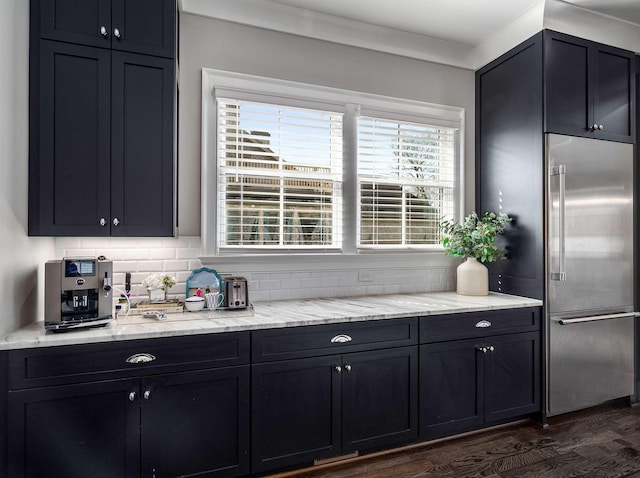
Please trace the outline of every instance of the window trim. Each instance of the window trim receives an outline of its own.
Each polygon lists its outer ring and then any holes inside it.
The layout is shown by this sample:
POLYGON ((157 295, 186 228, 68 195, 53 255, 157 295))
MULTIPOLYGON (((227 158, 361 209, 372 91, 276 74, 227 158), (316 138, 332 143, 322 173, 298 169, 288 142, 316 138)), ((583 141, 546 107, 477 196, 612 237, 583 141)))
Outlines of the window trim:
POLYGON ((360 111, 368 115, 375 114, 390 118, 419 119, 419 122, 457 129, 455 160, 457 193, 455 197, 454 213, 457 218, 463 217, 465 197, 464 159, 465 117, 465 108, 439 105, 413 100, 372 94, 220 70, 202 68, 201 174, 201 221, 202 259, 211 258, 272 256, 276 261, 284 255, 288 257, 304 257, 320 255, 354 255, 361 254, 400 255, 405 254, 414 257, 416 253, 442 253, 443 249, 440 245, 394 248, 357 248, 357 163, 348 159, 356 156, 357 146, 356 123, 360 111), (217 149, 216 92, 222 96, 240 96, 245 99, 258 98, 266 96, 287 98, 287 102, 312 103, 345 112, 343 142, 343 221, 342 236, 342 249, 279 251, 236 251, 232 254, 220 252, 217 242, 217 149))

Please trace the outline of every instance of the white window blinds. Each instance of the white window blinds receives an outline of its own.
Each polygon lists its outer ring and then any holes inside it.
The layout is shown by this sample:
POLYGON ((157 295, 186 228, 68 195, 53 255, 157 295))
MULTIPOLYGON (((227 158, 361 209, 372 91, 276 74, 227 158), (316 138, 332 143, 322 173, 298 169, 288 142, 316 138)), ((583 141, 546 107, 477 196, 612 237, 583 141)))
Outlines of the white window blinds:
POLYGON ((453 218, 455 206, 455 129, 365 116, 358 117, 357 135, 358 161, 357 169, 359 205, 358 247, 391 246, 400 247, 440 244, 440 221, 444 218, 453 218))
POLYGON ((217 97, 218 172, 218 241, 221 248, 300 249, 334 248, 340 246, 342 217, 342 113, 217 97))

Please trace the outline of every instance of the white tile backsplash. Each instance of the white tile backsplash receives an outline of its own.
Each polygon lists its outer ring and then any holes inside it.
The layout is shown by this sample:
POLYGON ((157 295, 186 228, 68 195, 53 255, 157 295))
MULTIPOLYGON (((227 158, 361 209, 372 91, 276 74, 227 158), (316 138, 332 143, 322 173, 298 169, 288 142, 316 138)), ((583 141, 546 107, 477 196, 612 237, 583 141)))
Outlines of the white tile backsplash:
MULTIPOLYGON (((286 264, 269 272, 257 266, 253 273, 250 266, 251 258, 244 260, 239 259, 241 274, 234 270, 234 264, 226 261, 221 269, 216 267, 221 274, 237 274, 246 277, 249 283, 250 298, 252 302, 272 300, 330 297, 455 290, 455 267, 446 265, 399 267, 392 263, 376 268, 367 268, 367 277, 373 280, 359 281, 359 270, 348 266, 323 269, 287 270, 286 264)), ((146 291, 140 283, 151 272, 165 272, 175 277, 178 283, 167 292, 169 297, 184 297, 185 283, 191 271, 203 266, 199 260, 201 237, 180 237, 175 239, 165 238, 136 239, 116 238, 56 238, 55 249, 59 257, 70 256, 92 256, 103 255, 114 261, 114 287, 124 291, 125 272, 132 272, 132 301, 140 300, 146 297, 146 291)))

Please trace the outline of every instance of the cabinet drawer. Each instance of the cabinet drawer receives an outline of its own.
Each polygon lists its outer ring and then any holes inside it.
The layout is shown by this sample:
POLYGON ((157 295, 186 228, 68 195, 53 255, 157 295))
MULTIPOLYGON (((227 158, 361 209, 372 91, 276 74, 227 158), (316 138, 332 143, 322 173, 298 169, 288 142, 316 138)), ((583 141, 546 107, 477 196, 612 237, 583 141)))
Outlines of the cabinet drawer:
POLYGON ((374 349, 412 345, 417 343, 418 336, 417 329, 418 323, 416 317, 407 319, 392 319, 366 322, 311 326, 253 331, 252 336, 252 356, 254 362, 274 361, 295 358, 374 349))
POLYGON ((241 333, 215 334, 94 344, 61 346, 10 351, 8 356, 9 386, 10 390, 115 378, 119 378, 177 371, 220 367, 245 364, 249 363, 249 332, 241 333), (141 360, 135 361, 137 354, 145 354, 141 360))
POLYGON ((507 309, 496 311, 478 312, 422 317, 420 321, 420 343, 427 343, 478 337, 507 333, 536 331, 540 329, 540 308, 507 309))

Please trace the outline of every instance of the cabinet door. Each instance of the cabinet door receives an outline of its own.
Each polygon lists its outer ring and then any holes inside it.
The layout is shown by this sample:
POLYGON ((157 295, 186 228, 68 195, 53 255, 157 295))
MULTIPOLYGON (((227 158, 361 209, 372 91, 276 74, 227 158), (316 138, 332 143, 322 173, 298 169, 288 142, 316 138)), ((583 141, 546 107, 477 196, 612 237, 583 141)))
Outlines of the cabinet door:
POLYGON ((33 14, 40 9, 40 33, 42 38, 100 47, 109 48, 111 43, 111 0, 32 0, 31 6, 33 14))
POLYGON ((109 220, 110 214, 110 52, 100 49, 44 40, 40 44, 39 77, 35 79, 38 86, 32 86, 31 100, 39 102, 38 116, 32 119, 31 135, 37 135, 38 142, 30 146, 30 181, 29 234, 34 235, 87 236, 109 235, 109 226, 101 226, 101 219, 109 220))
POLYGON ((142 477, 167 478, 196 476, 202 478, 245 476, 249 473, 249 365, 219 369, 171 374, 142 379, 142 477))
POLYGON ((343 453, 390 446, 411 441, 417 439, 418 417, 418 375, 417 346, 348 354, 343 356, 342 376, 343 404, 342 415, 343 437, 343 453))
POLYGON ((9 478, 108 478, 119 477, 132 478, 140 476, 140 402, 131 393, 137 393, 139 380, 130 379, 9 392, 8 405, 8 428, 10 439, 8 445, 9 478))
POLYGON ((175 58, 176 6, 175 0, 112 0, 112 31, 113 35, 111 45, 113 49, 171 58, 175 58))
POLYGON ((458 433, 480 427, 484 420, 482 406, 484 399, 484 369, 483 364, 484 354, 479 350, 483 345, 483 339, 472 339, 424 345, 420 348, 420 434, 422 439, 430 439, 458 433))
POLYGON ((340 433, 341 395, 341 374, 335 369, 341 365, 339 355, 252 365, 252 473, 301 464, 311 464, 314 460, 339 455, 341 451, 340 433))
POLYGON ((486 345, 490 350, 485 354, 485 422, 492 422, 540 411, 540 345, 538 332, 533 332, 492 337, 486 338, 486 345))
POLYGON ((635 59, 633 53, 601 45, 593 46, 591 61, 593 65, 592 81, 594 85, 594 122, 603 127, 594 132, 594 138, 625 142, 635 142, 635 119, 632 107, 635 96, 635 70, 634 65, 635 59))
POLYGON ((591 42, 555 32, 547 32, 544 38, 545 46, 545 103, 546 113, 545 132, 551 132, 579 136, 592 137, 591 126, 594 124, 591 87, 589 83, 589 53, 591 42))
POLYGON ((174 152, 175 84, 174 61, 165 59, 119 52, 112 52, 112 168, 111 183, 112 197, 111 236, 172 236, 174 232, 174 152))

